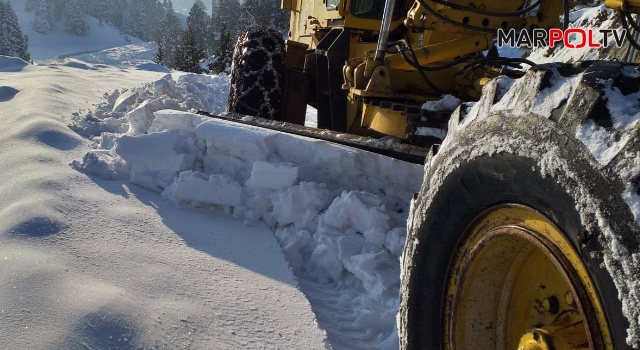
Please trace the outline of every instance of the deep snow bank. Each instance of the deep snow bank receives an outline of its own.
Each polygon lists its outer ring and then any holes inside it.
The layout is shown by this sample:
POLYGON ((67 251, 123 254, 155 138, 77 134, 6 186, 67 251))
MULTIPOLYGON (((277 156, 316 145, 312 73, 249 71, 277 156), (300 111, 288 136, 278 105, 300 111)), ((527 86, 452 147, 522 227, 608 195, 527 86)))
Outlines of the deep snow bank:
POLYGON ((314 308, 322 327, 326 329, 335 348, 397 348, 395 317, 398 305, 399 275, 399 257, 404 244, 409 200, 422 183, 423 167, 339 145, 250 126, 212 119, 188 112, 192 108, 219 113, 225 108, 228 83, 226 76, 183 75, 176 81, 168 74, 163 79, 136 89, 105 94, 105 103, 86 115, 76 117, 73 128, 84 135, 93 137, 95 149, 71 164, 77 169, 107 178, 123 179, 160 193, 167 200, 195 207, 214 208, 250 221, 262 220, 272 227, 290 264, 314 308), (342 305, 341 315, 336 315, 333 306, 342 305), (331 291, 326 293, 315 293, 319 288, 331 291))

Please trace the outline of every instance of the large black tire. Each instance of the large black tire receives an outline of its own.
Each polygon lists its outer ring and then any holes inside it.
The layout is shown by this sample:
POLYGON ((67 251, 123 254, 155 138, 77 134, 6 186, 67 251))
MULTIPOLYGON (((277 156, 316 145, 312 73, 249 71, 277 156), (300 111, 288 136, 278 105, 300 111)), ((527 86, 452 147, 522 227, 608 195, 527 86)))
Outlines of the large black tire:
POLYGON ((234 50, 232 68, 230 90, 228 104, 228 111, 240 114, 257 116, 269 119, 279 120, 281 115, 281 107, 283 95, 284 79, 286 64, 286 53, 285 44, 281 34, 275 29, 267 27, 255 27, 250 29, 243 35, 239 37, 234 50))
MULTIPOLYGON (((503 78, 493 81, 484 89, 482 98, 468 116, 464 106, 454 113, 449 128, 449 134, 441 147, 428 160, 424 184, 413 202, 402 266, 401 304, 398 325, 402 349, 449 349, 444 338, 444 311, 448 279, 454 272, 451 265, 454 256, 465 242, 467 229, 485 210, 507 204, 518 204, 534 209, 549 219, 561 230, 577 252, 595 285, 609 324, 614 349, 640 348, 640 286, 637 281, 640 274, 640 231, 622 193, 635 185, 635 193, 640 192, 638 174, 627 174, 634 161, 640 156, 640 123, 629 129, 616 128, 607 112, 603 90, 618 87, 626 94, 640 89, 640 79, 631 67, 612 62, 588 62, 577 65, 563 65, 543 66, 532 70, 511 86, 503 78), (608 130, 618 140, 628 137, 629 141, 615 157, 598 161, 581 141, 576 138, 576 130, 588 122, 608 130), (566 91, 567 96, 559 106, 542 106, 566 91)), ((479 348, 496 349, 492 344, 481 344, 479 348)))

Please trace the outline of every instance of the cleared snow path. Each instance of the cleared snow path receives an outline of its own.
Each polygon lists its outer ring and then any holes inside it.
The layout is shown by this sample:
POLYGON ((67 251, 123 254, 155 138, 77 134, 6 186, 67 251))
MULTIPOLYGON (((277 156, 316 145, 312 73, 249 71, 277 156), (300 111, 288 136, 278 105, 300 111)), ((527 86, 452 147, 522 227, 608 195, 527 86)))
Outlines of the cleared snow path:
POLYGON ((204 109, 218 114, 225 109, 229 77, 186 74, 178 77, 167 75, 154 82, 132 89, 114 91, 96 108, 74 118, 73 129, 93 140, 92 149, 71 164, 80 171, 107 179, 124 180, 161 194, 163 199, 183 205, 221 211, 251 223, 266 223, 275 234, 286 257, 332 346, 337 349, 396 349, 398 345, 395 322, 399 299, 399 259, 406 235, 406 223, 411 195, 418 190, 423 178, 423 167, 332 143, 210 118, 188 112, 189 108, 204 109))
POLYGON ((6 69, 0 73, 0 84, 6 92, 0 104, 3 126, 0 130, 0 327, 0 349, 110 348, 135 349, 223 349, 246 348, 325 349, 325 334, 317 327, 308 300, 300 293, 272 232, 262 224, 247 225, 241 221, 220 213, 183 208, 162 200, 158 194, 138 187, 85 175, 67 165, 86 152, 87 141, 67 128, 73 112, 81 114, 92 109, 105 91, 159 79, 163 75, 137 70, 124 70, 99 66, 22 66, 10 59, 0 60, 6 69))

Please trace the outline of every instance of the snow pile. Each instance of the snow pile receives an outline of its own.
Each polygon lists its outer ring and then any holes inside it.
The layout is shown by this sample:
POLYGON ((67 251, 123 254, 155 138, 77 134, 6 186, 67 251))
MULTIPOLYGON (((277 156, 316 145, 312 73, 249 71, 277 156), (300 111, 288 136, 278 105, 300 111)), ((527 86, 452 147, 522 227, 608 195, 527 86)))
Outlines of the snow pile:
MULTIPOLYGON (((220 92, 228 90, 229 77, 225 74, 211 76, 192 74, 180 75, 176 81, 170 73, 160 80, 132 89, 117 89, 110 93, 105 93, 104 97, 106 101, 85 115, 75 114, 71 128, 84 136, 94 136, 102 134, 96 141, 101 143, 103 148, 114 139, 113 133, 123 133, 128 132, 134 135, 146 133, 151 126, 152 121, 156 118, 153 113, 162 109, 169 109, 185 111, 193 109, 204 110, 214 113, 219 113, 225 110, 227 101, 226 96, 220 92)), ((151 130, 155 131, 159 126, 161 116, 151 130)), ((167 128, 172 126, 160 124, 167 128)))
POLYGON ((161 194, 168 201, 195 207, 221 210, 248 222, 262 220, 272 228, 292 269, 298 277, 323 327, 336 348, 360 343, 364 348, 397 348, 395 316, 398 307, 399 277, 399 258, 404 244, 409 200, 421 185, 423 174, 422 167, 348 147, 246 125, 204 117, 187 111, 193 108, 219 113, 226 106, 227 77, 221 76, 183 75, 176 82, 168 75, 162 79, 137 89, 116 91, 105 96, 107 101, 85 116, 76 118, 74 128, 83 135, 92 136, 94 149, 72 164, 77 169, 106 178, 123 179, 161 194), (338 321, 331 307, 341 303, 348 311, 338 321), (333 290, 329 295, 315 295, 310 284, 333 290), (351 295, 345 306, 344 295, 351 295))

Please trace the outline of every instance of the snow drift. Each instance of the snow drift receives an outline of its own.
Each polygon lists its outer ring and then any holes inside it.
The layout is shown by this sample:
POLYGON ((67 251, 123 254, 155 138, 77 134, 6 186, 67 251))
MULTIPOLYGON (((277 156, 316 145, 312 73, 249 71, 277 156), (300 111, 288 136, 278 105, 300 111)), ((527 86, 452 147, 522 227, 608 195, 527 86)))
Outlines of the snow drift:
POLYGON ((248 221, 264 221, 273 229, 286 257, 312 304, 320 322, 335 347, 396 348, 395 317, 398 305, 399 277, 399 258, 404 243, 409 199, 419 189, 423 174, 423 167, 340 145, 236 123, 208 118, 189 111, 197 108, 220 114, 226 104, 227 76, 184 75, 175 80, 168 75, 158 81, 128 91, 116 91, 105 95, 106 101, 94 111, 76 118, 73 128, 83 135, 92 136, 94 149, 72 163, 77 169, 109 179, 123 179, 161 194, 168 201, 199 208, 214 208, 248 221), (328 304, 343 304, 346 310, 338 321, 328 304), (316 296, 317 285, 332 292, 316 296), (344 295, 350 295, 349 303, 345 305, 344 295), (377 315, 375 322, 366 316, 377 315))

